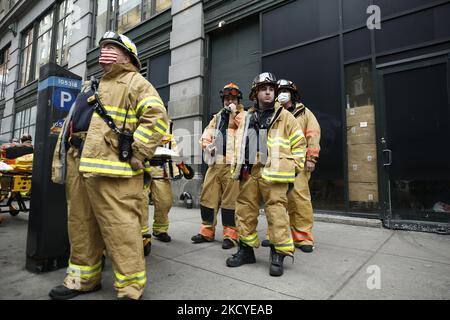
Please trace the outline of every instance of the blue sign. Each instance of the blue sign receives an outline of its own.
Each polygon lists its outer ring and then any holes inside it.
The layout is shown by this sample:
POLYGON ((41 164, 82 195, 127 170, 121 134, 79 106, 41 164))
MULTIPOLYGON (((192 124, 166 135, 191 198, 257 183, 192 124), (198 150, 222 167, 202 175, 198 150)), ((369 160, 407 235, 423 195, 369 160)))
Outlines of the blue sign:
POLYGON ((54 76, 52 76, 38 83, 38 91, 40 91, 48 88, 49 87, 56 87, 61 88, 81 90, 81 80, 77 80, 69 78, 60 77, 54 76))
POLYGON ((63 111, 68 112, 70 111, 70 109, 74 103, 79 92, 79 90, 78 90, 56 87, 53 92, 52 97, 53 108, 63 111))

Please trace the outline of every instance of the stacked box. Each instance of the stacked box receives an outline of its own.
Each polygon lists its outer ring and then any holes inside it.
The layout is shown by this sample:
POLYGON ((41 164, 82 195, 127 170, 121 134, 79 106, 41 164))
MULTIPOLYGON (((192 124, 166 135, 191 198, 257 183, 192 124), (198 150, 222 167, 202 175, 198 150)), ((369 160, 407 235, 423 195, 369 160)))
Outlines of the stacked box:
POLYGON ((351 202, 378 202, 378 187, 376 138, 375 123, 375 115, 373 106, 365 106, 355 108, 347 109, 347 134, 348 156, 349 199, 351 202))
POLYGON ((357 145, 348 145, 348 170, 349 182, 364 182, 377 183, 377 169, 376 144, 359 144, 357 145))

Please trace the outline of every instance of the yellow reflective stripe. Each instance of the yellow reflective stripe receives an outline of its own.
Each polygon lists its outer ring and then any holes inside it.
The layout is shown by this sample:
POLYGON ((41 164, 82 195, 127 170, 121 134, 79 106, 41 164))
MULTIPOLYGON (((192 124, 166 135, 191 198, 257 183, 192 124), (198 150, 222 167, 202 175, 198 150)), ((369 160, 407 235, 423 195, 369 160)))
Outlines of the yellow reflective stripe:
POLYGON ((268 141, 271 142, 279 142, 289 144, 291 140, 287 139, 281 137, 277 137, 271 138, 273 137, 268 137, 268 141))
POLYGON ((293 171, 292 173, 286 172, 271 172, 265 169, 264 169, 262 174, 262 178, 269 181, 278 182, 294 182, 295 180, 295 174, 293 171))
POLYGON ((77 269, 85 271, 91 271, 97 269, 102 266, 102 261, 101 261, 96 264, 97 265, 91 266, 84 266, 73 264, 70 261, 69 264, 69 268, 77 269))
POLYGON ((255 246, 258 240, 258 234, 256 233, 253 234, 246 237, 244 237, 240 236, 240 240, 245 243, 245 244, 253 247, 254 246, 255 246))
POLYGON ((136 283, 142 286, 146 283, 146 276, 145 271, 138 273, 128 276, 123 275, 116 272, 115 273, 116 278, 115 285, 117 287, 123 287, 128 285, 132 283, 136 283))
POLYGON ((143 228, 141 231, 142 234, 145 234, 149 232, 150 231, 149 227, 145 227, 147 228, 143 228))
POLYGON ((163 120, 159 119, 157 121, 158 125, 159 123, 166 131, 168 128, 168 124, 166 124, 163 120))
POLYGON ((73 264, 69 262, 69 266, 67 269, 67 274, 74 277, 79 277, 85 279, 89 279, 94 277, 101 273, 102 262, 101 261, 95 265, 93 266, 82 266, 73 264))
POLYGON ((129 108, 128 115, 127 114, 127 110, 127 109, 119 107, 109 106, 104 106, 104 107, 108 112, 112 112, 118 115, 122 115, 124 118, 127 115, 128 118, 129 116, 134 117, 136 116, 135 111, 131 108, 129 108))
POLYGON ((153 230, 162 231, 167 231, 169 226, 169 224, 153 224, 153 230))
MULTIPOLYGON (((124 116, 120 116, 116 114, 108 112, 108 113, 111 117, 113 120, 117 120, 123 122, 125 122, 125 118, 124 116)), ((133 117, 128 116, 126 120, 127 123, 137 123, 138 121, 138 119, 136 117, 132 116, 133 117)), ((92 117, 101 118, 98 114, 94 112, 92 117)))
POLYGON ((306 150, 302 148, 295 148, 297 149, 292 149, 291 151, 294 156, 299 156, 304 157, 306 154, 306 150))
POLYGON ((169 226, 169 224, 155 224, 154 222, 153 227, 154 228, 165 228, 169 226))
POLYGON ((163 136, 166 135, 166 129, 165 129, 158 123, 157 123, 154 128, 154 130, 163 135, 163 136))
POLYGON ((141 115, 151 106, 159 107, 162 111, 166 112, 166 110, 163 103, 159 97, 155 96, 151 96, 143 99, 139 102, 137 107, 136 109, 139 116, 141 115))
POLYGON ((286 148, 290 149, 289 148, 291 147, 290 144, 285 144, 281 142, 275 142, 273 143, 269 142, 266 144, 270 147, 280 146, 286 148))
POLYGON ((152 131, 142 126, 139 126, 134 133, 134 137, 140 140, 145 143, 149 143, 148 142, 151 137, 153 133, 152 131))
POLYGON ((136 171, 132 169, 129 163, 125 162, 118 162, 106 160, 86 158, 81 158, 80 163, 80 168, 79 166, 80 171, 87 172, 91 172, 111 174, 126 176, 133 176, 141 174, 144 170, 136 170, 136 171))
POLYGON ((291 150, 293 154, 295 152, 298 153, 306 153, 306 149, 302 148, 296 148, 291 150))
POLYGON ((284 243, 277 243, 279 244, 272 243, 275 249, 281 251, 294 251, 294 244, 292 240, 291 241, 284 243))
POLYGON ((268 137, 268 142, 267 144, 269 147, 280 146, 287 148, 289 148, 291 147, 290 142, 289 140, 281 137, 276 137, 274 138, 268 137))
POLYGON ((303 132, 300 130, 299 130, 289 137, 289 138, 291 146, 295 145, 295 144, 303 138, 304 138, 303 132))

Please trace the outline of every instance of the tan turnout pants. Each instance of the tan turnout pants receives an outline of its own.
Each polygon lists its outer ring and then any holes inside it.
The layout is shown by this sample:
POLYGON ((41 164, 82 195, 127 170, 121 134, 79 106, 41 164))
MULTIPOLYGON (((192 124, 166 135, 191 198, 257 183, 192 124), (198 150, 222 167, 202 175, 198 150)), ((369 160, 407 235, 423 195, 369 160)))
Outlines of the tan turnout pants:
POLYGON ((269 226, 269 237, 277 252, 292 256, 294 253, 294 246, 289 224, 289 217, 286 209, 288 185, 287 183, 271 182, 264 180, 261 176, 263 166, 258 165, 254 165, 249 178, 240 182, 240 190, 236 205, 236 219, 240 241, 249 246, 256 248, 260 245, 256 228, 257 228, 259 212, 261 200, 263 200, 265 207, 266 216, 269 226))
POLYGON ((66 190, 68 206, 68 225, 71 254, 64 285, 69 288, 88 292, 101 282, 102 256, 105 247, 112 262, 115 278, 114 285, 116 289, 118 298, 125 298, 138 299, 143 293, 146 282, 146 276, 140 220, 142 213, 142 201, 143 179, 141 174, 132 178, 84 177, 78 170, 79 165, 78 150, 70 148, 67 155, 67 179, 66 190))
POLYGON ((229 239, 237 244, 238 236, 235 220, 235 210, 236 200, 239 193, 239 183, 231 178, 230 165, 224 164, 216 164, 209 167, 206 173, 202 189, 200 200, 202 220, 202 225, 199 233, 203 235, 207 239, 211 241, 215 239, 215 228, 217 224, 217 215, 220 207, 222 213, 223 239, 229 239))

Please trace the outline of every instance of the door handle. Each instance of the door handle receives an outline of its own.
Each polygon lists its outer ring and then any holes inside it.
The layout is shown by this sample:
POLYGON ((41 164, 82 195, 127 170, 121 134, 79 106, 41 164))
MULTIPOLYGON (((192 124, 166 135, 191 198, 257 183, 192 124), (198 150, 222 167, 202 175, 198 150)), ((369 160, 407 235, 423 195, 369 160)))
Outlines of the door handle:
POLYGON ((385 149, 381 151, 383 152, 383 154, 387 153, 388 157, 388 161, 387 163, 383 163, 383 166, 390 166, 392 163, 392 151, 389 149, 385 149))

